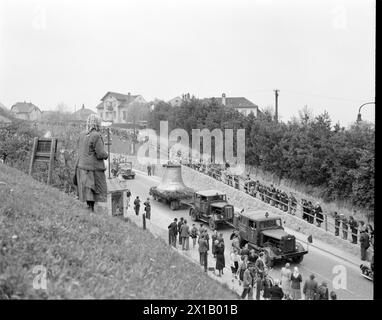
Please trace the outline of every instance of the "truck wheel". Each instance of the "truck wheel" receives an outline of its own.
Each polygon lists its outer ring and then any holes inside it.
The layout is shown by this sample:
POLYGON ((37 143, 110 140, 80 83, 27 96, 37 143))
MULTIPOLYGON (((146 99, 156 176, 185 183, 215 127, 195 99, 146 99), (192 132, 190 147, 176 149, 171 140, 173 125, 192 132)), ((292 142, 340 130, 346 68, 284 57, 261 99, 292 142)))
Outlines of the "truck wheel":
POLYGON ((295 257, 291 260, 295 263, 298 264, 302 262, 303 260, 303 255, 295 257))
POLYGON ((195 209, 191 208, 190 211, 190 213, 189 213, 191 217, 192 222, 193 221, 196 221, 197 219, 197 217, 195 209))
POLYGON ((215 221, 211 218, 209 220, 209 226, 211 230, 216 230, 217 228, 215 221))
POLYGON ((171 200, 170 205, 171 210, 177 210, 179 208, 179 204, 178 201, 172 201, 171 200))

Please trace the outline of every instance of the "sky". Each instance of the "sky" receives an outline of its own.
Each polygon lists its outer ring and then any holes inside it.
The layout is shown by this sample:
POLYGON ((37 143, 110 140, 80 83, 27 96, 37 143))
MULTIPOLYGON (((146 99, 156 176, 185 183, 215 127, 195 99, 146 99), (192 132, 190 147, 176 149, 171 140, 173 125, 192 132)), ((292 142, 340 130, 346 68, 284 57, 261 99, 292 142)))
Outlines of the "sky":
MULTIPOLYGON (((361 104, 375 101, 375 2, 367 0, 182 0, 39 0, 0 0, 0 102, 9 108, 18 101, 30 101, 43 110, 54 110, 60 102, 66 104, 71 112, 83 105, 93 110, 107 91, 142 95, 148 101, 157 98, 167 100, 187 92, 199 98, 218 96, 225 92, 228 97, 245 97, 262 108, 275 107, 274 88, 279 90, 279 113, 281 121, 287 121, 306 105, 316 116, 326 110, 334 123, 339 121, 344 127, 355 121, 361 104)), ((375 108, 373 104, 362 108, 362 119, 374 122, 375 108)))

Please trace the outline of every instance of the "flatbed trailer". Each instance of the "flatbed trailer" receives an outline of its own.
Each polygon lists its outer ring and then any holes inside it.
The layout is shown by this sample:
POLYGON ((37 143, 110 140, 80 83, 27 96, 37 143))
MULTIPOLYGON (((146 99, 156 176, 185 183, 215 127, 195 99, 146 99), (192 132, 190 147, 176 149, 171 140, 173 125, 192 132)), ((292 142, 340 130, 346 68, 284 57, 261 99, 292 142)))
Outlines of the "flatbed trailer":
POLYGON ((177 210, 184 206, 184 201, 191 199, 194 192, 191 188, 185 189, 187 190, 177 191, 160 191, 155 187, 151 187, 149 193, 153 198, 155 200, 163 202, 168 203, 172 211, 173 210, 177 210))

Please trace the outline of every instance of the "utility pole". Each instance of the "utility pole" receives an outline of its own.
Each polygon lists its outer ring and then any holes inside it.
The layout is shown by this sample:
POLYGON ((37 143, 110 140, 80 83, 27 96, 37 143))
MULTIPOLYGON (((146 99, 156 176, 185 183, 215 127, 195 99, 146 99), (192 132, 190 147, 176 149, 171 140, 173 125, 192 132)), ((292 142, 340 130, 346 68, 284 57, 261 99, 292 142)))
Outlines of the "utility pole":
POLYGON ((277 124, 278 120, 278 94, 279 90, 277 89, 274 90, 275 94, 275 121, 277 124))

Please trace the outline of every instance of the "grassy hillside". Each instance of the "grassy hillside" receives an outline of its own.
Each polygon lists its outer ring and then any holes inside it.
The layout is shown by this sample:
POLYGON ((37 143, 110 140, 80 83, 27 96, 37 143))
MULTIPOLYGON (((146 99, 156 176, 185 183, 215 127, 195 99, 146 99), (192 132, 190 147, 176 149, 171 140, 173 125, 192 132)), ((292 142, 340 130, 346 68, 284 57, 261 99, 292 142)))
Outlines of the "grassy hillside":
POLYGON ((52 299, 73 298, 152 299, 236 299, 237 295, 205 275, 199 267, 171 250, 166 243, 153 237, 149 232, 141 230, 133 224, 123 222, 116 218, 110 218, 105 215, 89 213, 82 204, 57 190, 37 182, 21 172, 0 164, 0 182, 6 182, 7 188, 0 183, 0 298, 26 299, 31 298, 47 298, 52 299), (34 268, 39 265, 44 266, 47 270, 47 290, 33 290, 34 268))

